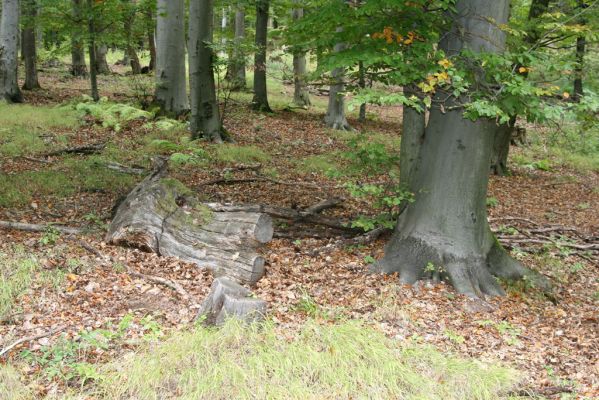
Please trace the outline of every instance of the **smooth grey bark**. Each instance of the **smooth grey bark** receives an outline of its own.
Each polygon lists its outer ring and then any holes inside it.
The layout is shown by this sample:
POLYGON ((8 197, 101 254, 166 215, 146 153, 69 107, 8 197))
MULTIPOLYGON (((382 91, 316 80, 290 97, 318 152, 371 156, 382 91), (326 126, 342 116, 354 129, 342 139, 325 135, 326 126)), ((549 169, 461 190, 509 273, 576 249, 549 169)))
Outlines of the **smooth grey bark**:
MULTIPOLYGON (((343 92, 345 87, 344 80, 345 73, 344 68, 340 67, 334 69, 331 74, 332 82, 329 93, 329 98, 327 112, 325 118, 325 123, 328 127, 338 130, 352 131, 353 129, 348 122, 345 116, 345 104, 343 92)), ((334 48, 335 53, 343 51, 347 46, 343 43, 337 43, 334 48)))
MULTIPOLYGON (((294 86, 294 98, 293 103, 299 107, 308 108, 311 104, 306 82, 307 71, 305 51, 298 49, 293 52, 293 64, 294 86)), ((296 8, 292 10, 292 16, 293 20, 298 20, 304 17, 304 8, 296 8)), ((300 2, 295 1, 296 4, 300 2)))
POLYGON ((245 11, 243 3, 239 2, 235 15, 234 49, 233 49, 227 68, 227 78, 230 82, 230 88, 235 91, 242 90, 246 87, 246 67, 245 54, 243 50, 243 43, 245 36, 245 11))
POLYGON ((202 137, 217 143, 222 143, 224 133, 220 117, 219 106, 217 100, 213 66, 214 54, 210 46, 213 40, 213 0, 193 0, 190 4, 189 46, 191 93, 191 117, 190 126, 193 138, 202 137))
POLYGON ((189 110, 189 102, 186 90, 185 45, 185 0, 159 0, 157 4, 157 55, 155 101, 160 107, 163 113, 177 116, 189 110))
MULTIPOLYGON (((488 167, 496 128, 495 122, 489 119, 465 120, 461 109, 452 109, 460 100, 446 101, 445 112, 436 107, 432 109, 417 159, 412 168, 411 187, 416 195, 416 201, 409 204, 399 218, 396 229, 385 249, 385 255, 373 268, 384 273, 399 272, 401 281, 410 284, 427 277, 438 279, 447 278, 458 292, 477 298, 505 293, 494 277, 514 279, 526 276, 546 288, 546 281, 509 256, 493 236, 487 221, 486 198, 489 171, 488 167)), ((457 0, 453 27, 438 46, 449 56, 454 55, 466 48, 474 52, 502 52, 505 44, 505 34, 497 27, 508 21, 509 0, 457 0)), ((446 94, 438 94, 436 101, 441 101, 446 94)))
POLYGON ((80 24, 83 22, 82 18, 81 1, 83 0, 72 0, 72 12, 73 20, 77 26, 75 26, 71 38, 71 67, 70 71, 73 76, 79 77, 83 77, 87 76, 87 68, 85 60, 84 46, 81 37, 81 33, 79 29, 80 24))
POLYGON ((103 44, 95 46, 95 68, 97 74, 110 74, 111 71, 108 65, 106 57, 108 51, 108 47, 106 44, 103 44))
POLYGON ((23 87, 24 90, 30 90, 37 89, 41 87, 39 83, 37 69, 37 60, 36 37, 35 31, 37 14, 37 5, 35 0, 23 0, 23 10, 25 19, 24 24, 22 39, 23 56, 25 61, 25 81, 23 87))
POLYGON ((87 0, 88 16, 88 31, 89 39, 88 43, 89 47, 88 47, 90 70, 90 76, 91 96, 93 100, 97 102, 100 98, 98 89, 97 78, 97 69, 98 65, 96 53, 96 30, 93 15, 94 0, 87 0))
POLYGON ((269 12, 269 0, 256 0, 256 26, 255 41, 256 49, 254 63, 254 77, 253 86, 254 94, 252 102, 253 109, 265 112, 272 112, 268 102, 267 90, 266 71, 267 36, 269 12))
POLYGON ((18 54, 20 30, 19 27, 19 21, 20 9, 19 0, 3 0, 2 5, 2 13, 0 21, 0 100, 5 100, 9 102, 22 102, 22 94, 18 85, 18 54))

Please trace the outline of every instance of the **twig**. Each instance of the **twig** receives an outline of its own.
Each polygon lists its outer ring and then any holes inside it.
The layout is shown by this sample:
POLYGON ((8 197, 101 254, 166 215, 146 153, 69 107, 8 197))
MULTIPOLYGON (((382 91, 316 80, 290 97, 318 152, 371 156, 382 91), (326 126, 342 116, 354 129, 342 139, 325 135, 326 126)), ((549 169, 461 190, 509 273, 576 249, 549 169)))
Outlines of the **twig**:
POLYGON ((35 340, 53 335, 59 332, 64 330, 68 326, 60 326, 51 330, 40 334, 19 339, 6 347, 0 351, 0 358, 6 354, 15 347, 23 343, 35 340))
POLYGON ((32 224, 16 222, 8 221, 0 221, 0 228, 18 230, 32 232, 44 232, 50 229, 54 229, 62 233, 73 235, 78 235, 83 234, 84 230, 80 228, 57 225, 52 223, 46 224, 32 224))
POLYGON ((48 164, 52 164, 52 161, 50 161, 42 159, 35 158, 27 156, 20 156, 20 158, 30 161, 39 163, 48 164))
POLYGON ((188 292, 178 283, 165 278, 160 277, 151 275, 144 274, 127 269, 128 274, 141 279, 166 286, 172 289, 178 293, 184 300, 189 301, 195 304, 192 299, 188 292))

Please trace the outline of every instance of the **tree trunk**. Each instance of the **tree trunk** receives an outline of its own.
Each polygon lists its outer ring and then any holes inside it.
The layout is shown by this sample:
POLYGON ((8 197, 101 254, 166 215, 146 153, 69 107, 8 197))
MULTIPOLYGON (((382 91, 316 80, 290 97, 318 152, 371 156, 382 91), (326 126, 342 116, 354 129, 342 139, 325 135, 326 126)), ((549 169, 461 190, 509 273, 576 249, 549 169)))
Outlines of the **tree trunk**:
POLYGON ((5 100, 9 102, 22 102, 22 95, 18 85, 18 56, 19 36, 20 32, 19 27, 19 17, 20 13, 19 0, 3 0, 2 5, 2 13, 0 23, 0 100, 5 100))
MULTIPOLYGON (((305 51, 301 50, 296 50, 293 54, 294 84, 294 104, 303 108, 308 108, 311 104, 307 88, 306 79, 307 72, 305 51)), ((303 8, 297 8, 292 10, 292 15, 294 21, 303 18, 304 12, 303 8)))
POLYGON ((190 25, 189 30, 191 97, 191 117, 190 126, 193 138, 203 137, 217 143, 223 143, 223 131, 217 99, 213 67, 214 54, 210 46, 213 40, 213 0, 198 0, 190 2, 190 25))
MULTIPOLYGON (((360 61, 359 64, 359 68, 358 73, 359 75, 358 84, 361 89, 366 89, 365 70, 363 62, 364 61, 360 61)), ((360 106, 359 113, 359 122, 364 122, 366 119, 366 103, 362 103, 360 106)))
POLYGON ((272 112, 268 102, 266 74, 267 35, 269 8, 269 0, 256 0, 256 27, 255 42, 256 48, 254 66, 254 85, 253 83, 254 94, 252 104, 254 110, 266 112, 272 112))
POLYGON ((579 102, 584 93, 583 86, 583 80, 584 60, 586 44, 586 39, 583 35, 577 38, 576 43, 576 56, 575 77, 573 91, 573 100, 579 102))
POLYGON ((231 57, 227 66, 227 78, 231 84, 230 89, 236 91, 243 90, 246 86, 246 71, 245 54, 243 48, 243 43, 245 35, 245 12, 243 3, 239 3, 235 16, 235 36, 234 40, 235 44, 231 57))
POLYGON ((186 90, 185 45, 185 0, 159 0, 157 6, 157 57, 155 101, 160 107, 163 113, 177 116, 189 110, 189 102, 186 90))
MULTIPOLYGON (((424 139, 425 127, 425 111, 420 112, 413 108, 404 105, 403 110, 402 129, 400 147, 400 184, 408 190, 413 191, 412 183, 412 179, 415 168, 413 167, 417 162, 419 156, 422 143, 424 139)), ((411 94, 408 90, 406 92, 407 97, 411 94)))
POLYGON ((104 44, 95 46, 95 65, 97 74, 110 74, 111 71, 108 65, 106 57, 108 50, 108 46, 104 44))
POLYGON ((214 212, 191 196, 190 190, 177 180, 164 177, 164 170, 159 170, 148 177, 133 190, 119 207, 107 233, 106 241, 113 244, 131 246, 156 253, 163 256, 176 256, 183 260, 214 271, 216 275, 223 275, 239 283, 252 284, 258 281, 264 274, 264 258, 257 253, 257 249, 272 239, 273 233, 272 219, 267 215, 258 213, 232 212, 214 212))
POLYGON ((89 46, 88 50, 89 54, 90 74, 91 96, 96 103, 100 98, 98 90, 97 77, 97 65, 98 67, 96 52, 96 45, 95 41, 96 37, 95 27, 93 14, 94 0, 87 0, 88 14, 88 24, 89 46))
MULTIPOLYGON (((541 285, 545 282, 508 255, 493 236, 487 221, 486 198, 489 171, 488 167, 496 129, 495 121, 482 118, 474 122, 463 118, 461 108, 443 112, 438 108, 432 108, 417 161, 413 167, 411 185, 416 195, 416 201, 408 205, 400 217, 395 232, 386 247, 384 258, 375 265, 376 270, 386 273, 399 272, 401 281, 410 284, 428 276, 437 279, 447 278, 458 291, 471 297, 479 298, 485 295, 501 295, 505 293, 493 276, 511 279, 529 277, 541 285)), ((509 0, 458 0, 456 5, 455 24, 453 29, 445 35, 439 47, 450 56, 465 48, 473 51, 501 52, 505 43, 505 34, 496 27, 507 22, 509 10, 509 0)), ((460 101, 456 99, 447 101, 446 110, 460 101)), ((438 94, 436 101, 441 101, 446 94, 438 94)))
POLYGON ((83 77, 87 76, 87 69, 85 61, 84 47, 82 41, 80 27, 83 22, 82 16, 81 3, 82 0, 72 0, 72 16, 76 26, 71 37, 71 58, 72 62, 70 71, 73 76, 79 77, 83 77))
POLYGON ((248 289, 226 278, 221 277, 214 280, 209 294, 202 304, 198 314, 198 319, 202 319, 202 323, 206 325, 221 325, 228 318, 234 317, 247 323, 257 322, 263 320, 267 310, 267 303, 263 300, 250 297, 251 293, 248 289))
POLYGON ((132 41, 132 28, 134 23, 135 17, 136 5, 129 0, 127 2, 127 7, 131 7, 126 11, 124 22, 124 28, 126 44, 126 48, 125 51, 132 69, 132 74, 136 75, 141 74, 141 66, 134 45, 132 41))
MULTIPOLYGON (((334 69, 331 74, 332 83, 330 87, 327 113, 325 117, 325 123, 328 127, 339 130, 351 131, 353 129, 346 120, 345 113, 345 105, 343 93, 344 89, 344 77, 345 73, 344 68, 340 67, 334 69)), ((340 52, 346 49, 346 45, 343 43, 337 43, 334 48, 334 52, 340 52)), ((338 28, 339 31, 342 28, 338 28)))
POLYGON ((25 17, 22 40, 23 54, 25 61, 25 69, 26 75, 23 87, 24 90, 31 90, 40 88, 37 71, 37 62, 36 39, 35 29, 37 14, 37 5, 35 0, 23 0, 25 17))
MULTIPOLYGON (((155 32, 153 28, 148 28, 147 35, 148 45, 150 56, 150 60, 148 68, 150 72, 156 70, 156 61, 157 55, 155 39, 155 32)), ((183 41, 184 50, 185 52, 185 39, 183 41)), ((185 64, 185 61, 182 62, 185 64)))

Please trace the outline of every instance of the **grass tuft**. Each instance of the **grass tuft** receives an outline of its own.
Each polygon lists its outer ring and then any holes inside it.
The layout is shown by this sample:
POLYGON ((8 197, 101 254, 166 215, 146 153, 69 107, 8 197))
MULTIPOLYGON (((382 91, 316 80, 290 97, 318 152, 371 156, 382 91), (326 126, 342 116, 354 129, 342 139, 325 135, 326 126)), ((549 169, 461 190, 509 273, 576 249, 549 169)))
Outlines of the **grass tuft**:
POLYGON ((242 146, 230 144, 220 144, 215 147, 215 156, 217 160, 228 163, 242 163, 265 162, 270 160, 271 156, 256 146, 242 146))
POLYGON ((96 395, 103 399, 147 399, 168 398, 191 399, 252 399, 257 398, 280 399, 442 399, 498 399, 519 380, 516 373, 510 369, 444 355, 429 347, 402 347, 381 333, 358 322, 348 322, 332 325, 321 325, 313 321, 307 323, 295 337, 288 337, 281 334, 273 324, 246 327, 235 321, 230 321, 220 329, 197 328, 190 332, 181 333, 157 347, 151 348, 116 363, 109 364, 103 371, 103 379, 99 380, 96 395))

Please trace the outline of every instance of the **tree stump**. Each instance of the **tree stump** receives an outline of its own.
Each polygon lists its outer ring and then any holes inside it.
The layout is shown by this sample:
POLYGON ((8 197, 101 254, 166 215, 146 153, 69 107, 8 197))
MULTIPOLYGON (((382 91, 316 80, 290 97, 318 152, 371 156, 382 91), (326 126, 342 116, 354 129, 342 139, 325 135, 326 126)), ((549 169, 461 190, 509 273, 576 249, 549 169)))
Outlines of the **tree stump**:
POLYGON ((166 169, 164 165, 138 185, 119 206, 109 228, 106 238, 107 243, 134 247, 166 256, 175 256, 179 258, 213 270, 216 276, 225 276, 241 284, 254 284, 264 275, 264 258, 257 253, 257 248, 270 241, 273 235, 273 226, 271 217, 263 213, 247 212, 215 212, 194 198, 193 193, 178 180, 164 177, 166 169))
POLYGON ((267 305, 266 301, 260 299, 248 297, 250 295, 250 291, 244 287, 226 278, 218 278, 213 281, 210 293, 204 301, 198 313, 198 318, 204 318, 203 323, 207 325, 221 325, 229 318, 236 318, 248 323, 262 321, 266 313, 267 305))

